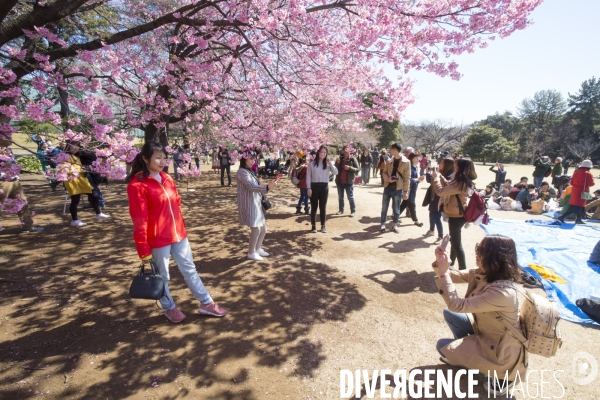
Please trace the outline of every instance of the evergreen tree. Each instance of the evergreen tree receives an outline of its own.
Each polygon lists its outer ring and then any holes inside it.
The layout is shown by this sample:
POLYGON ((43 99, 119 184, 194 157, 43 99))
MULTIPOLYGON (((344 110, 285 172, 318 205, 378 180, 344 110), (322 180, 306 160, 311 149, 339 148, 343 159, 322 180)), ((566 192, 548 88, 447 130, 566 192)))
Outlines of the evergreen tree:
POLYGON ((600 131, 600 79, 592 78, 583 82, 578 92, 572 96, 569 92, 568 104, 569 108, 567 116, 574 124, 578 131, 578 138, 581 139, 589 138, 598 139, 598 134, 600 131))

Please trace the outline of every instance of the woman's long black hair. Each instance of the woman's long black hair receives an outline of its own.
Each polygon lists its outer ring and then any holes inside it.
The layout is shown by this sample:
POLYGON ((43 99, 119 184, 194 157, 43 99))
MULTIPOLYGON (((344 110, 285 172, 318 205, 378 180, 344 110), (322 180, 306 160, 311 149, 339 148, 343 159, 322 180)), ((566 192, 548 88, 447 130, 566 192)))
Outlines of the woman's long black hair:
POLYGON ((130 173, 126 178, 126 182, 129 183, 134 177, 134 176, 140 172, 142 172, 138 179, 141 180, 147 177, 150 173, 145 162, 143 158, 150 160, 153 155, 157 152, 162 152, 166 156, 167 154, 163 146, 157 142, 151 141, 147 142, 142 146, 141 151, 135 158, 132 163, 132 168, 130 173))
POLYGON ((456 168, 456 172, 453 181, 459 183, 461 190, 464 190, 473 186, 473 180, 477 178, 477 175, 475 171, 473 162, 469 159, 457 159, 455 162, 456 168))
POLYGON ((323 158, 323 169, 327 169, 327 164, 325 160, 328 156, 328 150, 326 146, 325 145, 321 145, 317 151, 316 156, 314 161, 314 165, 317 166, 319 165, 319 154, 322 149, 325 149, 326 151, 326 156, 324 160, 323 158))

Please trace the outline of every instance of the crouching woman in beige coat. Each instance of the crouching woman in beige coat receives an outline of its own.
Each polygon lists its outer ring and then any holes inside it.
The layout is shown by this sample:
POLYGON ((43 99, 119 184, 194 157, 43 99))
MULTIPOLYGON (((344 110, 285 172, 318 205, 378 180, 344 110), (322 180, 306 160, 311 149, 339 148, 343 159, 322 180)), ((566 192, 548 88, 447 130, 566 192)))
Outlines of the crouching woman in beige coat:
POLYGON ((441 361, 470 369, 477 369, 485 376, 491 376, 490 384, 493 382, 495 372, 501 384, 505 376, 512 383, 502 389, 491 386, 488 390, 486 377, 483 387, 491 393, 504 394, 510 388, 518 372, 522 380, 525 375, 525 349, 521 342, 510 334, 502 323, 496 317, 501 316, 516 328, 520 329, 517 291, 515 287, 520 280, 521 271, 518 265, 515 242, 506 236, 486 236, 475 248, 477 269, 463 271, 449 270, 449 261, 447 253, 439 246, 436 250, 436 261, 433 266, 437 276, 436 282, 439 293, 447 304, 443 315, 455 339, 440 339, 437 344, 437 349, 442 356, 441 361), (468 283, 465 298, 461 298, 456 292, 455 283, 468 283))

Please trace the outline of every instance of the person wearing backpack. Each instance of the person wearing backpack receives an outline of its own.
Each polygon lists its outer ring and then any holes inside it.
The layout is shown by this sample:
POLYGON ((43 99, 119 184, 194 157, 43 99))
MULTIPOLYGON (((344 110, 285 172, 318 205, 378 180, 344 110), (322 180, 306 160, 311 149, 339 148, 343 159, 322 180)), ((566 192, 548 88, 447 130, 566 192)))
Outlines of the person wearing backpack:
POLYGON ((454 172, 454 178, 450 181, 440 175, 438 171, 433 171, 432 175, 433 181, 433 190, 440 198, 440 209, 447 215, 451 247, 451 254, 452 266, 458 257, 459 270, 466 270, 466 263, 464 250, 462 246, 461 231, 466 222, 464 215, 467 205, 467 199, 471 190, 472 192, 473 181, 477 176, 473 162, 469 159, 460 159, 456 158, 454 172))
POLYGON ((540 157, 538 153, 533 164, 535 167, 533 174, 535 189, 539 189, 544 178, 550 174, 546 172, 551 172, 552 168, 550 164, 549 157, 547 156, 540 157))
POLYGON ((499 235, 489 235, 475 246, 476 264, 478 268, 465 271, 450 270, 450 264, 447 252, 440 245, 435 249, 436 261, 432 264, 436 275, 435 282, 441 295, 447 306, 442 313, 453 335, 453 339, 439 339, 436 347, 441 356, 440 360, 451 365, 462 366, 468 369, 477 369, 485 376, 482 380, 484 389, 490 394, 499 395, 508 393, 518 374, 522 381, 526 375, 527 351, 521 339, 525 334, 521 329, 518 292, 521 279, 521 270, 518 263, 515 242, 510 238, 499 235), (468 287, 464 298, 459 296, 454 285, 458 283, 467 283, 468 287), (502 388, 494 386, 494 373, 498 376, 502 388), (508 383, 504 384, 503 380, 507 374, 508 383), (491 377, 489 388, 487 376, 491 377))
POLYGON ((304 157, 304 153, 302 153, 302 157, 299 159, 298 164, 294 169, 293 175, 295 175, 297 182, 296 186, 300 191, 300 197, 296 209, 296 214, 302 214, 301 207, 302 209, 302 203, 304 203, 304 210, 306 215, 309 215, 310 210, 309 203, 308 191, 306 181, 307 167, 306 162, 306 158, 304 157))

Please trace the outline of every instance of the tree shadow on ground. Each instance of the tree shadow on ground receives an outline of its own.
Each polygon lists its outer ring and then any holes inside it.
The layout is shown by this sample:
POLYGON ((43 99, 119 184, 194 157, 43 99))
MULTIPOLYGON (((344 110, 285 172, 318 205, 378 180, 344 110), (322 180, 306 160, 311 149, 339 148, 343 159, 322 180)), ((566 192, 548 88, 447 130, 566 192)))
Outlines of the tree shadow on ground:
MULTIPOLYGON (((259 263, 245 259, 249 230, 237 224, 236 191, 203 190, 209 179, 205 177, 192 185, 197 191, 182 195, 184 217, 198 272, 214 299, 229 312, 221 319, 201 316, 194 312, 198 306, 177 268, 172 263, 170 288, 177 305, 188 317, 180 324, 170 324, 152 301, 129 299, 128 288, 140 264, 133 243, 124 182, 114 182, 105 194, 113 218, 101 224, 90 224, 82 229, 69 228, 57 217, 42 235, 0 235, 0 240, 12 239, 0 255, 3 279, 0 283, 0 309, 7 313, 0 326, 12 332, 0 340, 0 398, 27 398, 30 388, 43 389, 46 379, 54 381, 52 395, 56 398, 121 398, 140 394, 158 387, 171 390, 171 394, 157 391, 154 395, 163 398, 177 398, 197 394, 197 390, 209 390, 202 398, 261 399, 249 382, 260 375, 255 369, 282 368, 287 376, 311 378, 326 357, 322 344, 308 336, 313 326, 330 321, 345 321, 351 313, 364 307, 366 300, 341 274, 329 266, 298 257, 300 253, 309 257, 320 245, 318 237, 290 231, 268 232, 266 240, 271 256, 259 263)), ((48 196, 46 187, 27 186, 30 202, 51 217, 59 196, 48 196)))
POLYGON ((435 273, 433 272, 419 273, 415 270, 404 272, 400 272, 396 270, 385 270, 363 276, 381 285, 383 289, 394 294, 407 294, 412 293, 417 289, 425 293, 437 293, 437 287, 434 282, 435 273), (381 279, 386 275, 394 276, 392 280, 381 279))

